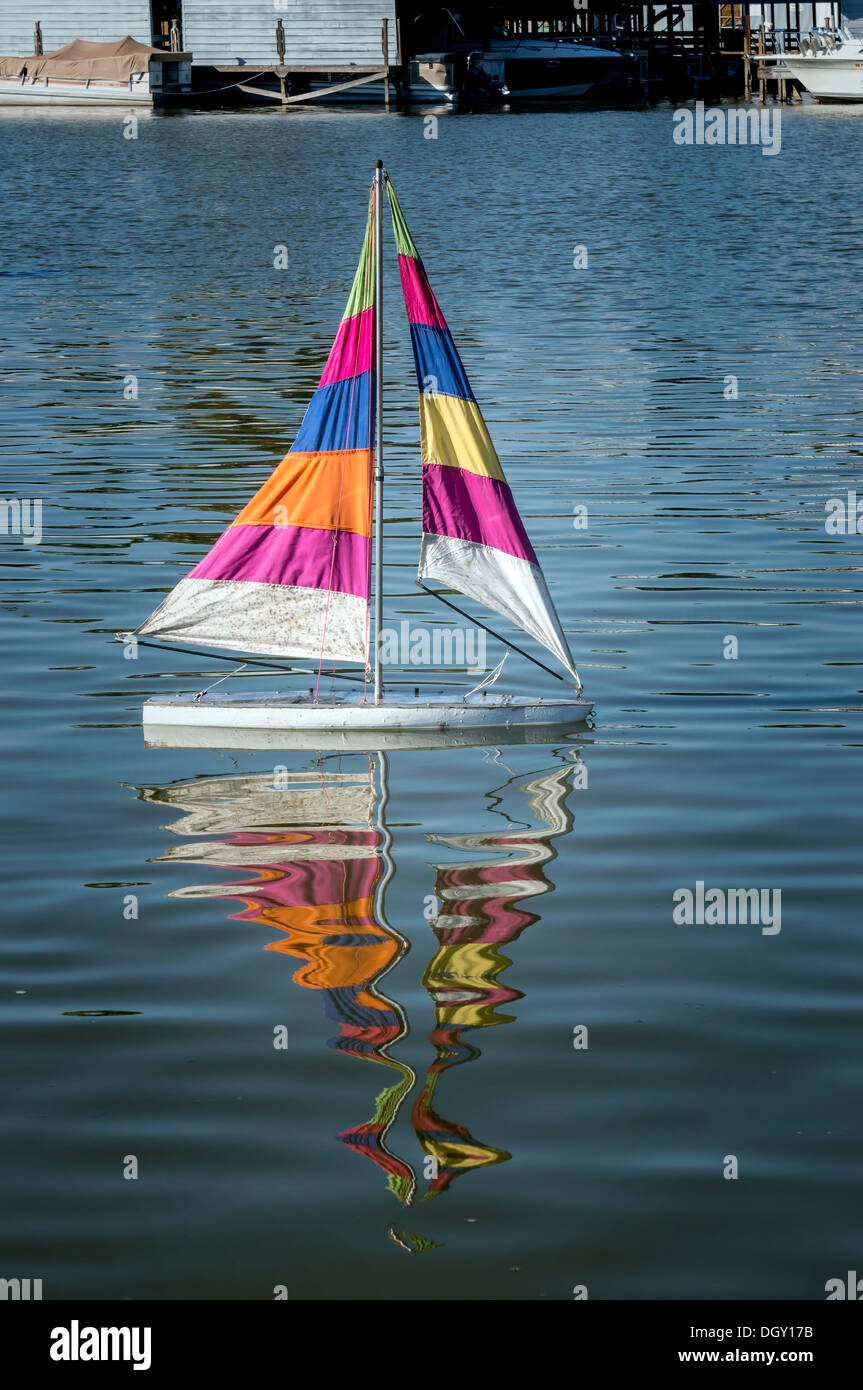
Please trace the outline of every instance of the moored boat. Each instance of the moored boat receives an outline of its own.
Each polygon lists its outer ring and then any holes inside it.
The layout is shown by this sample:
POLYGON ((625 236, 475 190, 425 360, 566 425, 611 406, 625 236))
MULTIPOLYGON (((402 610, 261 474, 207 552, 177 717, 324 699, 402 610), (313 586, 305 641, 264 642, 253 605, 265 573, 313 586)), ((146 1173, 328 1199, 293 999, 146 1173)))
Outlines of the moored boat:
POLYGON ((848 103, 863 102, 863 35, 854 33, 846 27, 838 30, 814 29, 801 41, 799 51, 783 51, 778 53, 759 55, 758 61, 765 64, 773 63, 781 74, 790 75, 821 103, 848 103))
POLYGON ((515 100, 569 100, 591 98, 612 85, 624 81, 634 67, 634 60, 623 52, 573 40, 500 38, 492 40, 470 59, 468 71, 477 70, 492 88, 498 88, 502 95, 515 100))
POLYGON ((493 38, 472 43, 462 42, 445 52, 418 54, 408 65, 407 99, 416 102, 440 100, 453 103, 461 99, 472 102, 521 100, 544 101, 591 99, 617 86, 624 88, 635 75, 635 59, 624 52, 570 39, 493 38))
POLYGON ((114 43, 95 43, 77 39, 52 52, 21 57, 0 57, 0 103, 20 105, 133 105, 154 106, 191 91, 191 55, 150 47, 127 36, 114 43))

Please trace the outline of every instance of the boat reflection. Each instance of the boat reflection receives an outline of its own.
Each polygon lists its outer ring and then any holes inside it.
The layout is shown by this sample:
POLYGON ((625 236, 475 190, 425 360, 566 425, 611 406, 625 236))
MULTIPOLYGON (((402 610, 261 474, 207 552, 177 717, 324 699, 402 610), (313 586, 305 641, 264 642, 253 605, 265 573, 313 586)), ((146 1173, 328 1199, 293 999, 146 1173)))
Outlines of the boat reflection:
MULTIPOLYGON (((244 905, 231 919, 263 925, 281 934, 264 947, 300 961, 293 977, 297 985, 322 992, 325 1015, 338 1026, 328 1045, 341 1053, 386 1068, 393 1077, 377 1097, 371 1118, 343 1131, 338 1138, 386 1172, 388 1186, 405 1206, 414 1201, 419 1181, 413 1165, 395 1153, 388 1139, 404 1102, 417 1086, 416 1073, 394 1050, 409 1031, 404 1009, 384 988, 385 979, 409 949, 409 941, 386 920, 385 888, 394 871, 385 812, 388 798, 386 759, 362 757, 360 771, 342 771, 342 758, 321 759, 313 771, 208 778, 140 791, 142 797, 184 813, 165 828, 185 839, 160 858, 256 875, 252 878, 180 889, 170 895, 178 898, 229 897, 244 905)), ((421 1176, 427 1198, 445 1191, 460 1174, 510 1159, 504 1149, 478 1141, 462 1123, 442 1118, 436 1107, 436 1093, 445 1072, 478 1059, 480 1030, 514 1021, 507 1008, 523 994, 501 978, 513 963, 504 952, 539 916, 526 905, 552 889, 545 870, 556 855, 554 841, 572 827, 566 802, 574 767, 570 748, 551 769, 529 777, 511 776, 487 795, 488 804, 505 821, 505 828, 483 833, 426 836, 444 851, 447 862, 429 866, 435 875, 426 913, 436 945, 421 980, 434 1005, 435 1023, 429 1039, 434 1054, 409 1116, 423 1153, 421 1176)), ((414 1249, 417 1238, 393 1234, 398 1243, 414 1249)))

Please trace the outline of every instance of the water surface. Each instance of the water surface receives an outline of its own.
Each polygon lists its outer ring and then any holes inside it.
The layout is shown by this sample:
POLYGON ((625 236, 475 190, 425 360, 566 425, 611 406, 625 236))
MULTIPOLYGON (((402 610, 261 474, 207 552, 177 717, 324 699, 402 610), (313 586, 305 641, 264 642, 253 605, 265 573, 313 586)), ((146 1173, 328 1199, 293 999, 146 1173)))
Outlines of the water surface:
MULTIPOLYGON (((500 112, 443 117, 432 141, 420 116, 327 110, 139 116, 138 139, 125 139, 122 112, 2 112, 3 496, 43 498, 42 543, 2 537, 6 874, 1 1008, 10 1058, 2 1116, 3 1277, 42 1277, 46 1297, 271 1298, 281 1284, 297 1299, 568 1299, 579 1284, 594 1298, 823 1298, 825 1281, 859 1265, 860 536, 825 533, 825 504, 860 478, 859 113, 809 107, 783 111, 782 152, 675 147, 669 111, 500 112), (384 157, 538 551, 596 712, 595 728, 554 746, 343 756, 145 750, 139 726, 143 698, 213 680, 195 660, 152 652, 127 662, 112 633, 138 624, 252 495, 291 442, 339 321, 362 237, 367 183, 375 157, 384 157), (782 889, 782 928, 675 925, 672 893, 705 884, 782 889), (275 246, 288 246, 288 270, 273 269, 275 246)), ((430 621, 414 585, 420 507, 416 401, 392 252, 387 276, 388 618, 430 621)), ((551 683, 514 655, 505 668, 509 689, 552 693, 551 683)))

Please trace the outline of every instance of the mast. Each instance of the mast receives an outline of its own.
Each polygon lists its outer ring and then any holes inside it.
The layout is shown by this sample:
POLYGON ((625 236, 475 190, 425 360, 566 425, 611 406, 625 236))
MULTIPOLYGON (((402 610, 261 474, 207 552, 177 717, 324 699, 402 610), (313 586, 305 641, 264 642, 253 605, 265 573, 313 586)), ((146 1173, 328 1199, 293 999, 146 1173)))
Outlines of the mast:
POLYGON ((383 263, 382 210, 383 180, 383 164, 377 159, 374 178, 375 200, 375 364, 376 388, 376 426, 374 483, 375 541, 375 637, 374 660, 374 701, 377 706, 382 701, 382 675, 381 664, 383 609, 383 486, 384 477, 382 444, 383 434, 383 383, 382 332, 383 324, 382 301, 383 263))

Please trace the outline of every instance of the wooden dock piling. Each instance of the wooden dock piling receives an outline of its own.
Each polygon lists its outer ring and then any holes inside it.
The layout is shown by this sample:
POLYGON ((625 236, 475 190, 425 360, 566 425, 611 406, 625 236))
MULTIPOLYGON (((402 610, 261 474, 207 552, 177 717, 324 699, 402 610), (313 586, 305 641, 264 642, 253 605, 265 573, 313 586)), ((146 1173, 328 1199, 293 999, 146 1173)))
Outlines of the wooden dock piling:
POLYGON ((279 62, 279 66, 276 70, 279 82, 281 102, 286 105, 287 97, 287 74, 285 66, 285 54, 286 50, 284 29, 282 19, 278 18, 276 24, 276 46, 279 62))
POLYGON ((389 20, 385 16, 382 20, 382 47, 383 59, 385 67, 384 88, 384 99, 386 109, 389 109, 390 101, 389 51, 389 20))

